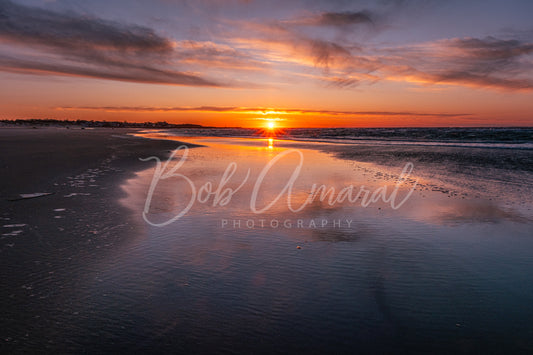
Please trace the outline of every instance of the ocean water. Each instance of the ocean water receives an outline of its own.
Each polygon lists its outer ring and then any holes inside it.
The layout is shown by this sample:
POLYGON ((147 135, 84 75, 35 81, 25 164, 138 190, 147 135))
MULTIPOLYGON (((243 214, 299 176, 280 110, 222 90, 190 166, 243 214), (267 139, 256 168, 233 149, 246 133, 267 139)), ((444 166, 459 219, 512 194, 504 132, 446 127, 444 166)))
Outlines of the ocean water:
POLYGON ((400 145, 447 146, 491 148, 533 149, 533 128, 522 128, 299 128, 277 129, 274 133, 260 129, 230 128, 192 129, 162 130, 161 134, 188 137, 200 136, 205 137, 239 137, 246 138, 268 136, 274 136, 279 139, 347 144, 370 143, 384 145, 400 145))
MULTIPOLYGON (((507 180, 486 180, 487 175, 470 175, 471 182, 461 184, 454 180, 450 160, 439 163, 445 167, 437 172, 431 170, 435 163, 415 164, 413 194, 401 208, 395 209, 382 201, 364 208, 358 203, 329 205, 321 200, 296 213, 288 210, 285 195, 267 211, 258 215, 250 210, 250 194, 263 166, 288 148, 301 151, 303 158, 302 171, 291 193, 297 206, 302 202, 314 182, 336 187, 364 185, 373 190, 382 186, 393 187, 406 160, 396 157, 380 164, 339 157, 339 150, 325 150, 323 143, 305 144, 256 138, 198 138, 198 132, 172 138, 205 146, 192 149, 176 173, 183 174, 158 184, 147 217, 153 224, 169 221, 187 206, 193 190, 211 182, 215 188, 229 163, 236 163, 235 173, 226 186, 236 188, 246 181, 226 206, 215 206, 212 198, 203 203, 196 201, 184 216, 164 226, 146 225, 145 232, 98 269, 99 279, 84 291, 85 314, 94 314, 79 326, 106 340, 105 344, 87 343, 83 336, 74 341, 90 350, 140 349, 144 351, 165 351, 215 353, 523 353, 533 352, 533 256, 532 196, 500 189, 529 173, 506 165, 499 168, 508 171, 507 180), (471 189, 479 184, 488 187, 483 192, 471 189), (245 179, 247 168, 251 170, 250 180, 245 179)), ((269 171, 259 197, 261 207, 275 198, 291 175, 298 160, 294 152, 269 171)), ((154 173, 151 167, 123 186, 129 197, 122 202, 140 217, 154 173)), ((403 196, 413 187, 412 181, 401 189, 403 196)), ((352 150, 351 146, 340 149, 348 155, 352 150)), ((492 149, 463 147, 459 149, 492 149)), ((370 148, 380 150, 379 144, 370 148)))
MULTIPOLYGON (((80 276, 63 284, 50 284, 45 274, 34 287, 48 292, 29 291, 54 302, 45 320, 27 310, 16 324, 18 334, 34 326, 27 337, 17 340, 17 349, 65 353, 264 353, 355 354, 469 353, 498 354, 531 353, 533 349, 533 236, 532 168, 531 129, 471 130, 451 130, 447 133, 432 129, 413 133, 407 130, 294 130, 272 138, 248 129, 245 134, 222 130, 148 131, 147 137, 191 143, 201 147, 177 151, 169 161, 163 151, 159 158, 169 178, 156 180, 156 158, 146 160, 146 169, 124 182, 122 203, 137 222, 131 225, 129 236, 113 246, 113 226, 81 225, 80 231, 108 236, 104 239, 79 240, 102 249, 97 262, 80 250, 74 274, 80 276), (398 202, 408 196, 398 209, 380 198, 364 207, 362 197, 349 201, 329 203, 328 197, 314 200, 298 211, 292 211, 307 202, 314 184, 332 188, 336 197, 346 187, 391 193, 398 185, 398 202), (403 169, 411 163, 413 170, 400 181, 403 169)), ((4 227, 7 233, 27 228, 6 220, 4 227)), ((54 205, 53 215, 70 212, 54 205)))

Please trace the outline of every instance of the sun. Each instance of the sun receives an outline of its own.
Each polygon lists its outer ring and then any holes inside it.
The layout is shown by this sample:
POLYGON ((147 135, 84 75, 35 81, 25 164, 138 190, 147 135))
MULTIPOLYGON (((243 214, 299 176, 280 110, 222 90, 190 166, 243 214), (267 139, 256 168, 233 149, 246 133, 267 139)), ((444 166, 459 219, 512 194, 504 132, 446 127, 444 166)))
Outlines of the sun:
POLYGON ((266 118, 257 129, 257 134, 266 137, 276 137, 280 135, 284 135, 285 134, 284 130, 280 124, 280 122, 278 122, 279 118, 266 118))

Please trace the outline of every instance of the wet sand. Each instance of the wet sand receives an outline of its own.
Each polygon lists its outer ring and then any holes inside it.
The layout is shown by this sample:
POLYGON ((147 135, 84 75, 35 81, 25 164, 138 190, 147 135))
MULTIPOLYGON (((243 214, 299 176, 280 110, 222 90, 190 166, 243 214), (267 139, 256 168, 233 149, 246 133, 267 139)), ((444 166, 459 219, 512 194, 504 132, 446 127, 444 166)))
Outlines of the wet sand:
MULTIPOLYGON (((488 164, 486 174, 471 173, 484 166, 439 148, 430 152, 398 147, 389 152, 377 146, 358 147, 250 139, 178 137, 176 141, 146 140, 125 137, 124 131, 67 132, 53 130, 43 135, 29 130, 18 135, 2 132, 12 142, 7 147, 26 142, 24 151, 13 149, 2 165, 15 164, 19 175, 33 170, 17 162, 30 156, 39 164, 43 178, 34 186, 34 177, 25 176, 2 190, 5 197, 20 193, 55 192, 48 196, 11 202, 2 199, 2 210, 6 233, 21 232, 2 238, 3 299, 2 346, 9 352, 33 351, 106 353, 126 351, 196 353, 413 353, 525 352, 532 349, 533 288, 529 280, 533 277, 531 201, 524 192, 531 175, 527 170, 500 166, 504 179, 496 179, 495 166, 488 164), (386 186, 391 192, 405 163, 412 161, 415 170, 399 191, 401 197, 413 191, 402 207, 395 209, 382 200, 363 207, 360 201, 328 204, 326 199, 314 201, 298 212, 288 211, 287 193, 262 213, 253 213, 249 204, 262 168, 289 148, 301 152, 304 161, 291 193, 293 206, 301 206, 315 183, 335 188, 337 192, 350 184, 373 191, 386 186), (182 141, 205 146, 189 150, 187 159, 173 172, 179 175, 158 182, 146 215, 152 226, 141 218, 153 179, 155 162, 138 162, 138 157, 157 156, 163 161, 182 141), (236 191, 226 203, 214 193, 226 188, 236 191), (182 217, 171 220, 189 204, 193 189, 197 198, 182 217), (230 164, 236 165, 223 187, 217 190, 230 164), (57 152, 72 146, 71 154, 59 157, 44 152, 57 152), (458 166, 473 166, 466 174, 457 176, 458 166), (439 163, 427 156, 450 156, 439 163), (515 189, 525 180, 524 191, 515 189)), ((300 154, 293 151, 270 169, 256 197, 258 209, 265 206, 279 194, 295 170, 300 154)), ((176 166, 183 152, 179 152, 167 167, 176 166)))
MULTIPOLYGON (((117 294, 114 299, 136 299, 147 292, 159 302, 144 305, 143 319, 156 333, 150 335, 133 328, 129 338, 144 337, 144 349, 179 349, 184 352, 345 353, 416 353, 523 352, 533 348, 531 341, 533 310, 528 301, 533 297, 533 289, 527 281, 532 276, 533 262, 529 255, 533 242, 532 205, 526 194, 528 173, 500 164, 504 179, 497 179, 491 164, 480 174, 471 169, 458 176, 456 166, 481 168, 481 162, 467 163, 468 149, 452 154, 443 148, 419 150, 415 155, 412 148, 398 147, 387 155, 381 146, 366 146, 365 159, 358 159, 354 151, 360 147, 292 142, 227 138, 175 138, 207 146, 190 151, 188 158, 175 172, 184 175, 158 183, 148 214, 150 222, 170 224, 148 227, 146 238, 137 240, 134 246, 123 251, 118 274, 108 274, 109 285, 132 286, 131 278, 155 285, 149 291, 141 286, 117 294), (411 178, 401 189, 401 197, 417 182, 410 198, 397 210, 381 200, 363 207, 360 201, 329 205, 327 199, 315 201, 299 212, 289 211, 287 193, 282 191, 298 163, 298 153, 287 155, 268 171, 258 195, 258 206, 264 207, 281 193, 282 197, 267 210, 259 214, 251 211, 250 202, 259 173, 268 162, 289 149, 299 150, 303 156, 302 170, 290 193, 292 206, 300 206, 315 183, 340 189, 351 184, 374 191, 381 187, 393 188, 407 159, 398 158, 409 152, 414 168, 411 178), (171 221, 189 202, 193 185, 199 190, 210 182, 216 187, 227 166, 236 163, 235 172, 225 186, 236 190, 246 178, 246 169, 251 168, 250 177, 223 208, 215 203, 213 194, 203 202, 197 200, 182 218, 171 221), (428 156, 456 155, 456 159, 424 162, 428 156), (371 159, 381 155, 386 159, 371 159), (150 250, 150 256, 140 251, 150 250)), ((153 168, 139 173, 124 186, 129 195, 122 202, 140 215, 154 174, 153 168)), ((96 298, 103 305, 109 301, 96 298)))
POLYGON ((1 305, 1 351, 8 353, 53 349, 61 350, 62 346, 56 344, 68 342, 68 324, 60 324, 67 319, 75 323, 75 311, 70 308, 76 289, 85 279, 94 277, 91 271, 100 260, 134 235, 142 233, 137 218, 133 218, 130 212, 118 203, 118 199, 125 196, 119 185, 136 171, 147 167, 138 158, 156 154, 160 156, 175 148, 175 144, 161 141, 139 139, 126 135, 136 130, 41 128, 0 128, 0 164, 2 171, 0 178, 0 255, 2 287, 0 291, 1 305), (20 194, 51 193, 45 196, 29 199, 20 199, 20 194))

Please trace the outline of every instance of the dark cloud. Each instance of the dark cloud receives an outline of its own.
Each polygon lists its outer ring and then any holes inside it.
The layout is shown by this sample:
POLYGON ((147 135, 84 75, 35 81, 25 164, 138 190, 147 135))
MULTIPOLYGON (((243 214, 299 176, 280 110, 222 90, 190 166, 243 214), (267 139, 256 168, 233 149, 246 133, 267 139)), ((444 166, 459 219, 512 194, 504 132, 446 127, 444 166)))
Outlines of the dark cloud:
POLYGON ((249 70, 259 71, 264 69, 268 66, 266 63, 255 60, 250 56, 229 46, 210 42, 201 42, 189 40, 177 42, 175 50, 175 56, 182 63, 193 65, 213 67, 226 69, 249 70))
POLYGON ((341 26, 341 27, 360 24, 374 24, 371 13, 363 10, 362 12, 327 12, 320 14, 315 23, 319 25, 332 26, 341 26))
POLYGON ((360 84, 361 80, 347 76, 345 77, 331 77, 323 78, 323 81, 330 86, 335 87, 343 88, 347 88, 354 87, 360 84))
POLYGON ((41 61, 16 58, 12 58, 0 55, 0 67, 3 71, 15 73, 20 73, 44 75, 49 74, 103 79, 123 81, 143 83, 162 84, 184 85, 197 86, 215 86, 212 82, 203 79, 197 76, 170 70, 163 70, 155 68, 143 66, 130 66, 124 70, 120 70, 116 67, 95 66, 60 63, 49 63, 41 61))
POLYGON ((422 84, 442 84, 506 90, 533 90, 533 43, 516 36, 505 39, 499 39, 494 37, 478 38, 455 38, 389 48, 368 43, 357 43, 337 38, 329 39, 325 36, 318 37, 323 32, 307 31, 303 24, 314 23, 326 13, 322 13, 311 22, 308 17, 267 23, 247 23, 243 31, 249 34, 248 44, 259 51, 264 47, 276 52, 277 58, 287 58, 287 62, 323 69, 320 75, 308 74, 307 77, 312 77, 330 86, 348 88, 364 84, 371 84, 381 80, 407 81, 422 84))
POLYGON ((12 41, 18 43, 23 43, 57 47, 75 48, 92 47, 130 52, 140 52, 145 51, 167 53, 172 52, 172 43, 167 39, 156 34, 152 29, 135 25, 125 25, 92 17, 70 13, 62 14, 38 8, 19 5, 6 0, 1 0, 0 5, 0 34, 4 40, 12 41))
MULTIPOLYGON (((533 90, 533 48, 530 32, 519 34, 508 32, 505 38, 458 38, 387 48, 381 44, 368 41, 368 37, 358 35, 369 29, 371 34, 387 29, 390 18, 384 15, 383 6, 412 6, 432 1, 416 0, 382 1, 380 7, 369 7, 372 11, 353 11, 354 6, 368 8, 369 2, 340 7, 348 11, 332 11, 332 6, 323 6, 315 12, 297 13, 285 20, 268 19, 243 21, 213 20, 217 30, 202 41, 188 40, 174 41, 147 27, 120 23, 75 13, 63 13, 17 4, 8 0, 0 0, 0 70, 21 73, 64 75, 137 82, 195 86, 231 86, 258 87, 237 81, 243 71, 264 71, 280 68, 291 78, 310 78, 330 86, 348 88, 387 79, 429 84, 445 84, 514 90, 533 90), (225 78, 216 82, 207 77, 225 78)), ((204 0, 209 4, 218 1, 204 0)))
POLYGON ((186 107, 160 107, 140 106, 136 107, 124 106, 110 106, 92 107, 94 106, 86 107, 72 107, 67 106, 63 107, 58 107, 55 109, 66 110, 85 110, 108 111, 115 111, 119 112, 123 111, 136 112, 242 112, 246 110, 256 110, 254 109, 249 109, 236 107, 226 106, 219 107, 217 106, 208 106, 186 107))
POLYGON ((333 42, 321 40, 314 39, 310 39, 306 41, 310 53, 314 59, 315 64, 323 67, 328 68, 336 63, 340 61, 344 62, 350 59, 351 55, 350 51, 345 48, 339 44, 333 42))
POLYGON ((15 47, 11 55, 0 57, 0 70, 23 73, 40 73, 83 76, 105 79, 168 84, 202 86, 219 86, 219 84, 192 74, 176 70, 168 65, 173 60, 174 46, 172 41, 157 34, 150 28, 134 25, 127 25, 73 13, 59 13, 39 8, 21 5, 5 0, 0 0, 0 40, 15 47), (19 48, 18 57, 15 53, 19 48))
MULTIPOLYGON (((533 69, 533 44, 511 33, 508 39, 499 39, 494 37, 480 38, 458 38, 398 47, 391 51, 364 41, 357 43, 353 42, 350 34, 362 32, 353 30, 351 26, 372 24, 372 31, 386 30, 389 26, 386 22, 391 20, 383 12, 373 11, 320 12, 314 15, 294 18, 270 24, 272 31, 264 30, 259 35, 265 37, 267 42, 286 46, 285 50, 294 58, 299 58, 302 64, 311 63, 316 67, 323 69, 322 77, 317 78, 331 86, 352 87, 364 83, 370 83, 385 79, 402 80, 430 84, 447 84, 511 90, 533 90, 533 78, 531 74, 533 69), (326 32, 307 28, 311 26, 329 26, 341 29, 341 34, 335 34, 333 38, 325 36, 326 32)), ((428 0, 390 0, 380 4, 401 7, 429 5, 436 2, 428 0)))
POLYGON ((443 42, 445 46, 450 49, 452 53, 457 53, 453 60, 470 67, 473 71, 484 74, 501 71, 510 71, 514 69, 518 70, 522 69, 521 67, 520 58, 533 53, 533 43, 525 43, 518 40, 502 40, 492 37, 488 37, 484 39, 473 38, 457 39, 443 42))
POLYGON ((153 107, 139 106, 135 107, 127 106, 101 106, 77 107, 66 106, 55 108, 61 110, 84 110, 105 111, 128 112, 219 112, 264 114, 274 110, 278 115, 287 114, 314 114, 334 116, 394 116, 417 117, 459 117, 470 116, 470 114, 460 113, 453 114, 447 113, 424 113, 404 111, 349 111, 327 110, 315 110, 292 108, 277 108, 255 107, 219 106, 209 106, 187 107, 180 106, 174 107, 153 107))
POLYGON ((364 10, 366 11, 355 11, 333 12, 319 12, 316 14, 309 16, 299 17, 284 21, 285 24, 293 26, 325 26, 336 27, 347 30, 351 30, 354 25, 374 25, 377 14, 364 10))
MULTIPOLYGON (((533 44, 513 39, 499 39, 492 37, 482 38, 464 38, 447 40, 436 43, 432 52, 428 56, 433 60, 428 64, 420 66, 420 70, 433 80, 439 82, 463 84, 482 87, 489 87, 514 90, 533 89, 533 79, 530 74, 533 68, 531 57, 533 53, 533 44)), ((411 65, 416 66, 415 62, 411 65)))
POLYGON ((526 78, 505 78, 487 75, 481 75, 466 71, 448 71, 448 72, 441 74, 429 76, 430 80, 436 83, 443 83, 460 84, 473 86, 512 90, 533 90, 533 80, 526 78))
POLYGON ((263 23, 242 23, 242 32, 248 35, 242 40, 252 49, 260 52, 265 48, 277 52, 279 58, 285 58, 288 62, 322 69, 322 75, 319 79, 331 86, 346 87, 352 87, 365 80, 367 75, 376 70, 380 65, 378 59, 359 54, 364 53, 364 48, 353 42, 340 43, 339 41, 320 38, 311 35, 301 30, 301 25, 308 20, 301 19, 263 23), (340 79, 345 76, 345 80, 340 79))

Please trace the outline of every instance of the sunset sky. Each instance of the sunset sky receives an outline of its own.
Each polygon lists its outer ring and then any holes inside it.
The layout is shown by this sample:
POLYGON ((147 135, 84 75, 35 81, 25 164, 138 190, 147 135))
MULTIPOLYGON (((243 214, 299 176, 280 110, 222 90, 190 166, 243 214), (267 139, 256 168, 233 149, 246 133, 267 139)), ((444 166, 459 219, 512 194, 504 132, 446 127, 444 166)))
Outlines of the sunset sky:
POLYGON ((494 1, 388 0, 365 1, 303 0, 240 1, 236 0, 91 0, 0 0, 0 119, 39 118, 135 121, 161 121, 221 126, 259 127, 269 119, 284 127, 485 126, 533 126, 533 0, 494 1))

